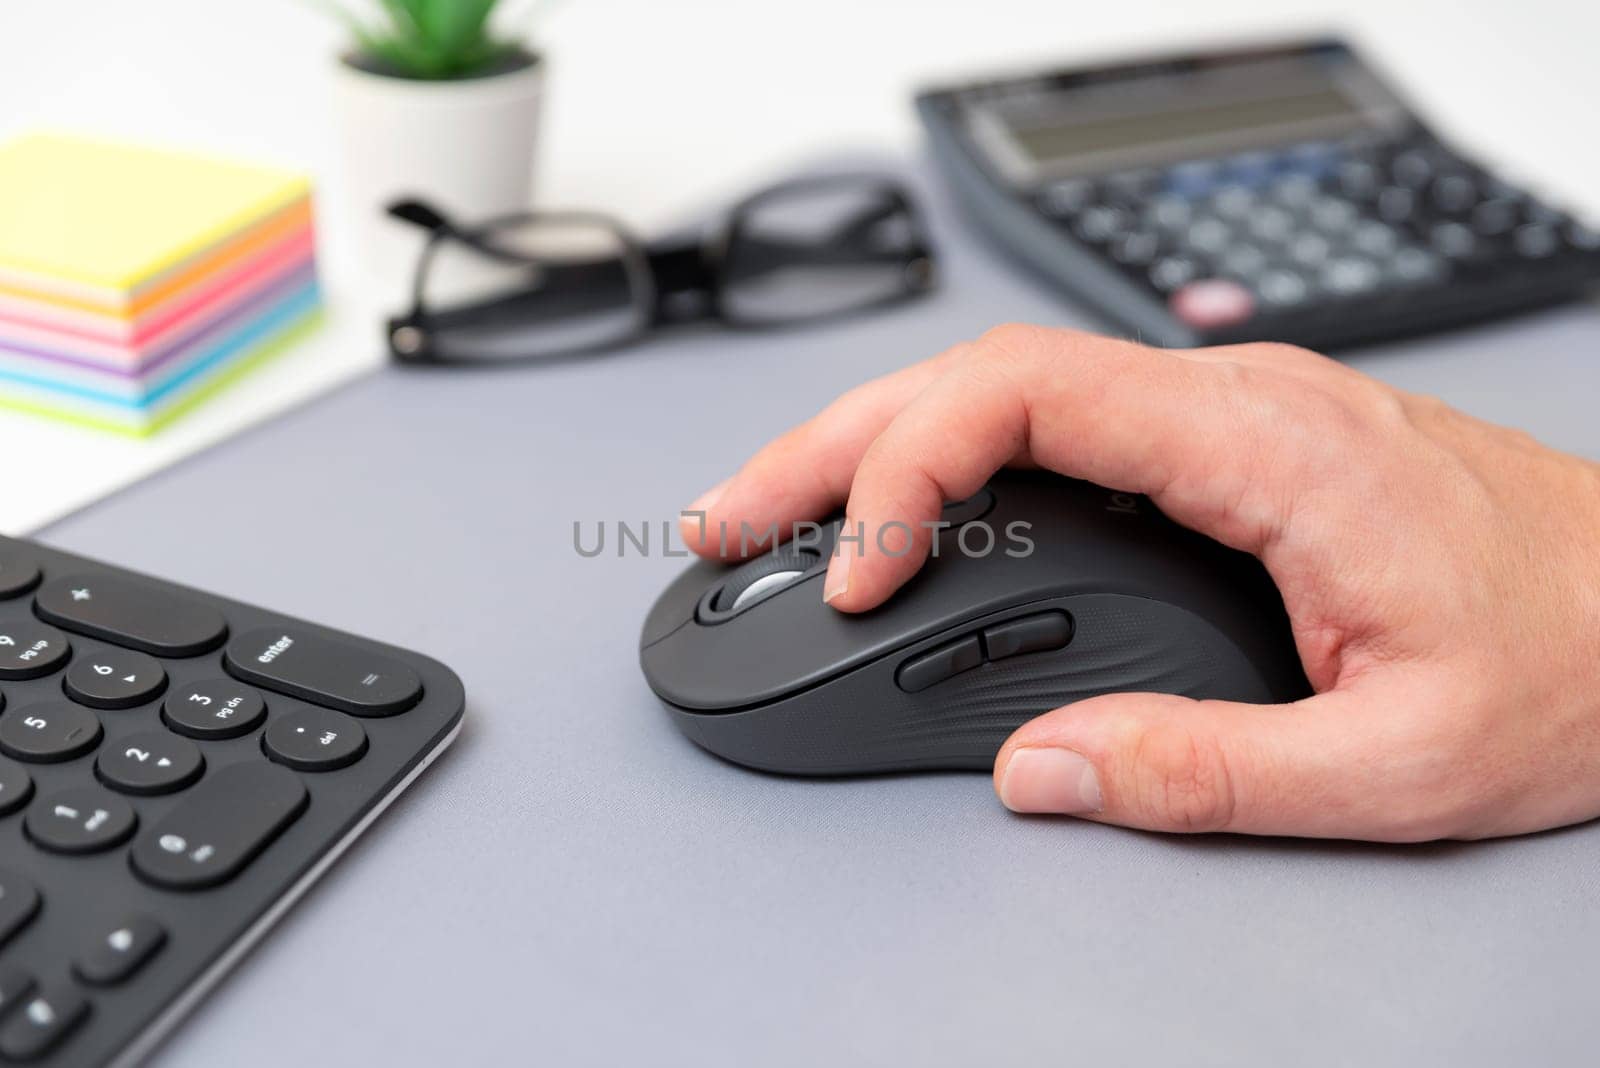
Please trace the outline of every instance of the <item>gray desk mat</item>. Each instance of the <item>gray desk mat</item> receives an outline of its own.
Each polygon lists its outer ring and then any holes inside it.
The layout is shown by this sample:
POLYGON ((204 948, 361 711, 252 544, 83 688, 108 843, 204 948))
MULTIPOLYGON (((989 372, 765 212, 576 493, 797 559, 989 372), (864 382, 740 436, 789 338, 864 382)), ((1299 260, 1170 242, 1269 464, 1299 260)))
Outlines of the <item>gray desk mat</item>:
MULTIPOLYGON (((573 522, 664 520, 775 432, 810 415, 841 390, 1008 319, 1091 324, 985 248, 934 189, 927 189, 946 282, 934 299, 884 315, 803 332, 757 337, 694 329, 608 358, 493 374, 383 371, 49 527, 45 541, 434 654, 461 672, 470 698, 461 742, 394 807, 154 1058, 161 1065, 660 1065, 1271 1064, 1564 1063, 1590 1059, 1600 1037, 1594 998, 1600 915, 1594 906, 1600 824, 1500 843, 1395 848, 1272 840, 1167 837, 1007 814, 982 774, 944 774, 813 783, 752 774, 714 760, 678 736, 636 668, 637 625, 682 560, 576 556, 573 522)), ((1583 307, 1352 356, 1358 367, 1591 456, 1600 456, 1600 312, 1583 307)))

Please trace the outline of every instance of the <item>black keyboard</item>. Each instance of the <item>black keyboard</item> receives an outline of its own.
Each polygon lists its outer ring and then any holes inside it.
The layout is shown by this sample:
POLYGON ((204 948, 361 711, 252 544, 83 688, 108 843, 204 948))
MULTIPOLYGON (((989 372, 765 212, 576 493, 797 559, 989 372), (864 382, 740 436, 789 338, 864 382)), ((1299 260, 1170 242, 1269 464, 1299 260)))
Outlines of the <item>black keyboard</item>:
POLYGON ((448 668, 426 657, 25 542, 0 537, 0 1061, 82 1066, 137 1063, 344 849, 456 737, 465 701, 460 681, 448 668))

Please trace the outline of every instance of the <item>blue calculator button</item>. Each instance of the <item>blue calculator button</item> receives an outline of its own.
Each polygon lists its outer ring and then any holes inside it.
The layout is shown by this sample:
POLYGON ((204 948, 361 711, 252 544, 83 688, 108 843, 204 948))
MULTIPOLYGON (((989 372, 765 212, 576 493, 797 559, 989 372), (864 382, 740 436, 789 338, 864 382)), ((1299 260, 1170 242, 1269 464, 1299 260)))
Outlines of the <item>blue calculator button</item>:
POLYGON ((1320 177, 1331 172, 1341 157, 1342 153, 1340 148, 1334 144, 1326 142, 1309 142, 1294 146, 1288 152, 1284 160, 1284 169, 1292 173, 1316 177, 1320 177))
POLYGON ((1227 177, 1230 181, 1251 187, 1258 187, 1266 184, 1277 173, 1279 159, 1271 153, 1256 151, 1238 155, 1229 160, 1227 168, 1227 177))
POLYGON ((1167 172, 1165 185, 1169 192, 1186 197, 1196 197, 1209 194, 1224 178, 1222 168, 1214 161, 1204 160, 1186 162, 1174 166, 1167 172))

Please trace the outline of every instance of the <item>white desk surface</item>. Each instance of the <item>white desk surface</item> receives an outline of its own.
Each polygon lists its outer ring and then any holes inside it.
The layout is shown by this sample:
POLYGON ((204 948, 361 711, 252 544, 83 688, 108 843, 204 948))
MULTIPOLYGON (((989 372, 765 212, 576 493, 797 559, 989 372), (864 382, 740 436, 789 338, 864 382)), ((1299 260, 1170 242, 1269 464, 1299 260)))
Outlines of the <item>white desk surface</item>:
MULTIPOLYGON (((1328 28, 1349 32, 1410 93, 1420 110, 1485 156, 1592 215, 1600 216, 1600 141, 1586 135, 1600 83, 1591 48, 1600 34, 1600 7, 1563 0, 1523 0, 1510 16, 1500 0, 1345 0, 1214 0, 1206 4, 1127 0, 1113 4, 1064 4, 1056 0, 990 0, 982 5, 935 0, 817 0, 799 7, 721 0, 547 0, 539 38, 552 60, 538 191, 545 204, 610 208, 645 227, 769 177, 793 161, 862 148, 905 149, 918 137, 908 101, 914 88, 956 76, 1238 37, 1283 35, 1328 28)), ((352 251, 332 126, 330 69, 343 32, 315 0, 156 0, 55 0, 0 5, 0 138, 42 125, 187 145, 304 167, 320 183, 321 263, 337 306, 330 330, 205 412, 149 442, 132 442, 0 411, 0 456, 44 457, 23 477, 9 474, 0 531, 21 534, 380 361, 379 336, 370 316, 356 309, 370 293, 352 251)), ((378 6, 341 0, 358 11, 378 6)))

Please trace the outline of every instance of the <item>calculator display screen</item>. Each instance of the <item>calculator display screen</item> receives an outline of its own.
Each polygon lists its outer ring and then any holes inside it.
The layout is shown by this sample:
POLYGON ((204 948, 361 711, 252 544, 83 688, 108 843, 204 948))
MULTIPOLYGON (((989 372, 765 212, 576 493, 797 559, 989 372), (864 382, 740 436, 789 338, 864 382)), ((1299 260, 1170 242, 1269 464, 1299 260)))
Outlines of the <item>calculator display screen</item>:
POLYGON ((1407 111, 1348 49, 1333 42, 1292 47, 1221 53, 1026 78, 975 89, 965 97, 966 124, 973 139, 1002 172, 1021 184, 1070 174, 1167 163, 1278 144, 1346 136, 1366 128, 1392 130, 1407 120, 1407 111))

